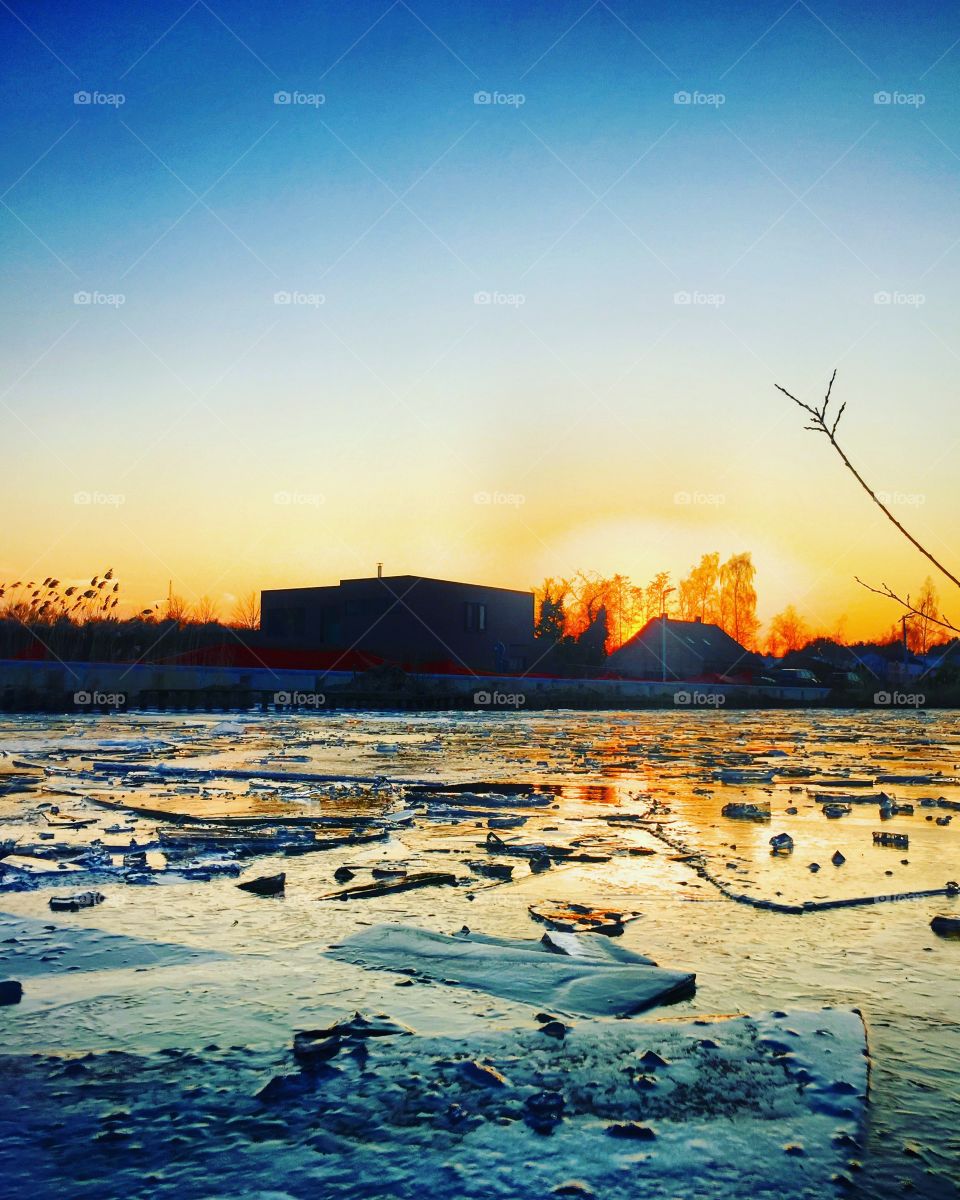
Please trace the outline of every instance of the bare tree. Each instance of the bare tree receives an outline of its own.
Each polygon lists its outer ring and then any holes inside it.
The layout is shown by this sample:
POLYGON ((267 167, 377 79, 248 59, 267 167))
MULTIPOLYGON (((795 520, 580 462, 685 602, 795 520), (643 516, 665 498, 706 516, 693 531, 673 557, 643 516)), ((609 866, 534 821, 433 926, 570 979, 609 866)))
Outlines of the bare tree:
POLYGON ((910 623, 907 635, 909 649, 915 653, 922 655, 930 649, 932 641, 932 625, 935 621, 939 606, 939 596, 931 578, 927 576, 920 590, 916 602, 917 618, 910 623))
POLYGON ((556 642, 581 639, 588 630, 594 629, 602 611, 606 625, 606 649, 609 654, 630 638, 643 623, 644 590, 633 584, 628 576, 618 573, 606 578, 595 572, 580 571, 571 578, 547 578, 536 591, 536 636, 556 642))
MULTIPOLYGON (((942 573, 952 583, 960 589, 960 580, 902 525, 853 464, 837 440, 836 432, 846 407, 845 403, 841 404, 835 416, 829 411, 832 389, 837 373, 836 368, 830 379, 822 405, 818 407, 804 402, 777 383, 775 387, 808 414, 810 422, 805 429, 823 434, 861 487, 902 535, 942 573)), ((895 601, 909 613, 935 625, 959 633, 960 629, 948 620, 945 613, 934 616, 924 609, 916 606, 911 602, 909 592, 903 598, 884 582, 879 588, 866 583, 856 577, 858 583, 866 589, 895 601)))
POLYGON ((688 576, 679 581, 679 596, 681 617, 686 620, 697 620, 714 623, 718 620, 720 613, 720 561, 718 552, 702 555, 700 562, 692 568, 688 576))
POLYGON ((260 628, 261 614, 260 600, 259 593, 254 589, 252 589, 237 599, 231 614, 231 624, 236 628, 247 630, 256 630, 260 628))
POLYGON ((643 592, 644 600, 643 617, 646 622, 666 612, 667 607, 666 596, 671 592, 675 590, 670 583, 670 574, 666 572, 658 572, 647 585, 643 592))
POLYGON ((732 555, 720 568, 720 626, 732 637, 746 648, 752 649, 760 623, 756 615, 757 597, 754 581, 756 570, 749 552, 732 555))
POLYGON ((784 610, 772 618, 766 644, 768 653, 776 657, 781 657, 790 651, 802 649, 810 640, 810 635, 806 625, 792 604, 788 604, 784 610))
POLYGON ((208 595, 202 595, 197 601, 193 608, 192 615, 193 620, 200 624, 210 624, 219 620, 219 607, 217 602, 208 595))
POLYGON ((165 620, 174 621, 180 624, 186 623, 188 616, 188 603, 184 598, 176 593, 171 592, 163 606, 163 616, 165 620))

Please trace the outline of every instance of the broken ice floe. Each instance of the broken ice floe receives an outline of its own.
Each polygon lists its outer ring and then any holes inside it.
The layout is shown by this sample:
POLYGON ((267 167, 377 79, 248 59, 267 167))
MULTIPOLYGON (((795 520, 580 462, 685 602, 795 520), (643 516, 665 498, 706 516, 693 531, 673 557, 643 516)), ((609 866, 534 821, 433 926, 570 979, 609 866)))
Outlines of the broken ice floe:
POLYGON ((690 996, 695 988, 695 974, 660 968, 645 957, 616 947, 605 938, 589 934, 590 957, 556 953, 559 944, 485 936, 471 933, 453 936, 401 925, 381 925, 358 933, 328 951, 329 955, 367 968, 408 972, 413 968, 420 976, 444 982, 452 979, 467 987, 535 1006, 588 1015, 627 1016, 690 996))
POLYGON ((77 1200, 101 1200, 106 1191, 138 1200, 159 1196, 273 1197, 312 1194, 403 1200, 454 1195, 464 1200, 565 1195, 621 1200, 700 1195, 722 1200, 766 1195, 795 1200, 835 1196, 862 1138, 868 1064, 863 1023, 852 1011, 820 1010, 689 1021, 576 1021, 560 1040, 532 1028, 483 1031, 469 1038, 420 1036, 385 1015, 351 1017, 294 1039, 299 1052, 209 1048, 204 1054, 63 1056, 35 1054, 0 1061, 0 1084, 9 1097, 0 1116, 0 1173, 12 1194, 61 1195, 65 1179, 77 1200), (24 1154, 23 1146, 44 1146, 43 1153, 24 1154))

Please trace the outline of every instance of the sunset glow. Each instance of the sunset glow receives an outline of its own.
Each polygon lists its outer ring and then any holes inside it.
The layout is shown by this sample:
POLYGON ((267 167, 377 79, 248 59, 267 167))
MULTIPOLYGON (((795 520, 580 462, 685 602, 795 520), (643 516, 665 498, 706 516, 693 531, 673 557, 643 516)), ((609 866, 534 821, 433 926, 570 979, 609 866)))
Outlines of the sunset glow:
POLYGON ((524 588, 581 570, 645 581, 662 569, 680 578, 703 553, 752 551, 762 621, 793 602, 815 628, 877 635, 897 617, 893 605, 859 588, 853 576, 918 589, 927 571, 772 385, 818 399, 836 365, 849 450, 917 534, 955 558, 957 403, 956 55, 941 56, 935 25, 917 20, 891 45, 873 7, 845 11, 842 38, 797 5, 766 33, 777 14, 752 5, 714 21, 695 8, 619 16, 605 6, 513 6, 492 26, 475 10, 428 4, 421 16, 364 3, 266 16, 240 2, 219 21, 200 4, 175 25, 161 5, 142 5, 124 40, 101 39, 69 5, 33 14, 40 42, 8 15, 4 51, 7 188, 2 216, 5 302, 3 503, 18 517, 5 528, 0 576, 87 578, 98 563, 113 563, 129 613, 177 591, 192 601, 211 595, 224 611, 247 589, 325 583, 375 567, 524 588), (925 95, 921 103, 875 103, 878 90, 925 95))
POLYGON ((0 1080, 0 1178, 17 1200, 701 1200, 940 1200, 959 1195, 960 699, 960 9, 928 0, 671 0, 0 0, 0 506, 0 1080))

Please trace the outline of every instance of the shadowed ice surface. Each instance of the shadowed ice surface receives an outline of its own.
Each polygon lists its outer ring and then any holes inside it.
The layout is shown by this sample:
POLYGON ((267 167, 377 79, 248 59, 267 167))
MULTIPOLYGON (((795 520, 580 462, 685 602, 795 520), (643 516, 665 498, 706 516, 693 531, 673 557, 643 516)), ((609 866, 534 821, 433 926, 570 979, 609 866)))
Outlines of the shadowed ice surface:
MULTIPOLYGON (((25 1104, 8 1112, 3 1169, 41 1153, 55 1165, 89 1144, 115 1169, 178 1180, 179 1194, 202 1194, 203 1145, 228 1156, 251 1144, 281 1171, 271 1190, 295 1196, 316 1194, 318 1177, 277 1149, 291 1136, 281 1116, 246 1104, 270 1079, 296 1070, 289 1051, 294 1031, 327 1025, 356 1011, 388 1014, 425 1038, 484 1039, 541 1038, 531 1005, 421 973, 404 977, 329 958, 328 947, 383 923, 537 940, 545 929, 527 910, 548 900, 640 912, 616 943, 673 970, 697 974, 696 996, 650 1014, 670 1021, 702 1014, 860 1008, 868 1028, 872 1065, 868 1134, 848 1176, 862 1195, 950 1197, 960 1172, 956 1111, 960 1082, 960 1012, 956 984, 960 942, 935 937, 928 925, 935 913, 960 913, 960 900, 943 896, 793 915, 734 903, 707 876, 736 894, 788 904, 939 889, 960 875, 956 822, 942 823, 960 797, 956 769, 960 722, 951 713, 673 713, 185 716, 6 718, 1 721, 0 839, 16 839, 12 866, 0 878, 2 977, 24 981, 23 1001, 0 1010, 4 1089, 19 1088, 25 1104), (317 835, 339 845, 284 854, 281 842, 248 859, 209 845, 172 849, 156 836, 166 813, 226 821, 235 816, 323 821, 317 835), (341 887, 333 872, 350 866, 354 885, 373 882, 372 868, 453 874, 458 883, 355 900, 318 900, 341 887), (121 1084, 141 1077, 179 1097, 150 1122, 121 1084), (239 891, 224 866, 245 876, 286 871, 286 894, 268 899, 239 891), (539 843, 557 852, 549 869, 531 870, 529 855, 491 853, 484 844, 491 822, 509 850, 539 843), (95 888, 104 902, 75 913, 51 913, 49 896, 95 888), (750 821, 720 815, 729 802, 770 803, 770 820, 750 821), (794 839, 793 854, 771 856, 769 838, 785 831, 794 839), (873 844, 880 830, 907 834, 908 849, 873 844), (509 882, 479 873, 491 861, 515 866, 509 882), (851 805, 837 820, 822 814, 828 793, 851 805), (881 818, 881 792, 914 812, 881 818), (72 816, 96 823, 72 829, 61 822, 72 816), (344 843, 357 828, 377 839, 344 843)), ((321 1154, 329 1185, 348 1195, 349 1180, 335 1178, 336 1139, 321 1154)), ((472 1194, 464 1180, 437 1176, 435 1194, 472 1194)), ((596 1022, 557 1013, 590 1046, 596 1022)), ((96 1195, 132 1194, 104 1178, 100 1172, 96 1195)), ((589 1151, 621 1162, 608 1137, 589 1151)), ((645 1142, 630 1143, 632 1154, 653 1154, 645 1142)), ((769 1183, 784 1195, 779 1165, 769 1183)))

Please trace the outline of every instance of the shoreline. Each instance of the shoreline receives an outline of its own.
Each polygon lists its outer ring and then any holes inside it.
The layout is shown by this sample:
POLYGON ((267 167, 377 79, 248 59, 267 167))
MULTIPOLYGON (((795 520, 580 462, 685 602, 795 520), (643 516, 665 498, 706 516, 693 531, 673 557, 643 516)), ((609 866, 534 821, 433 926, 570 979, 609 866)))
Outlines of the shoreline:
POLYGON ((121 712, 246 711, 317 714, 336 711, 401 712, 473 711, 482 714, 534 711, 659 710, 844 709, 854 711, 960 709, 960 690, 927 679, 895 686, 874 682, 853 690, 808 684, 786 685, 699 678, 659 680, 603 677, 578 678, 526 675, 429 674, 301 670, 263 668, 202 667, 128 663, 0 660, 0 713, 114 713, 121 712))

